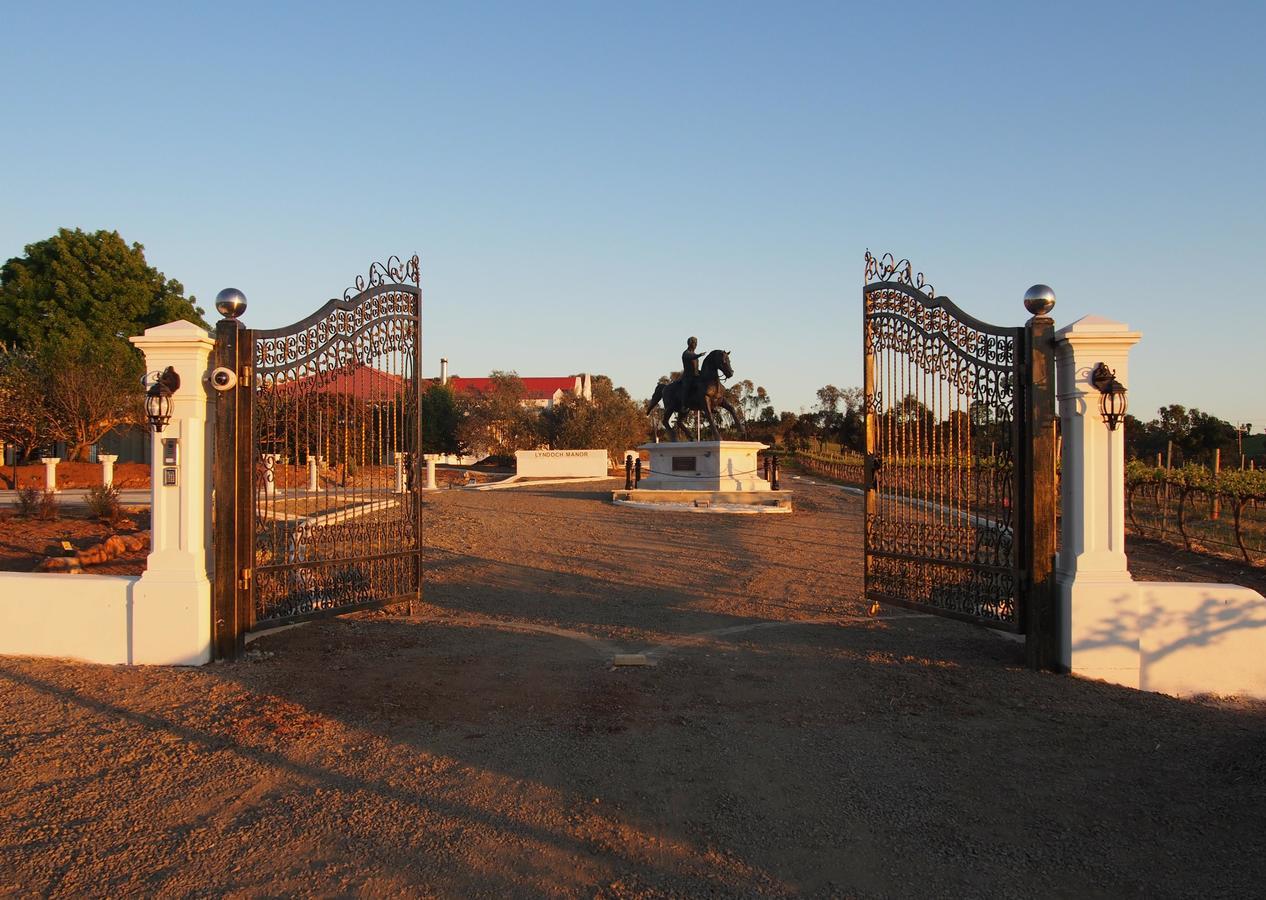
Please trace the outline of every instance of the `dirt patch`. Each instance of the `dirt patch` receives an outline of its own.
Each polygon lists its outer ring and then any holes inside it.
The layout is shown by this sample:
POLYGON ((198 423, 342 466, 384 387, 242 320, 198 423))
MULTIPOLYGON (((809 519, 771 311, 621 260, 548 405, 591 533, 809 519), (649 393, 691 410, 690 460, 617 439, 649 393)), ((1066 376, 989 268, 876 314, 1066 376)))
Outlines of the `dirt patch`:
POLYGON ((1266 705, 1225 699, 1184 701, 1023 669, 1021 645, 990 631, 894 610, 874 620, 861 615, 860 499, 830 487, 797 487, 797 513, 788 517, 718 517, 613 508, 599 490, 442 491, 427 495, 427 606, 414 618, 377 614, 324 621, 260 637, 243 661, 197 669, 99 667, 47 660, 0 659, 0 891, 58 896, 134 894, 541 896, 1249 896, 1266 874, 1258 844, 1266 824, 1266 705), (615 653, 645 653, 653 666, 613 668, 615 653))
MULTIPOLYGON (((150 525, 149 509, 125 509, 125 519, 116 526, 91 518, 84 509, 65 505, 58 509, 58 519, 49 521, 36 518, 18 518, 8 510, 0 512, 0 571, 31 572, 47 558, 66 556, 101 543, 114 534, 127 535, 147 533, 150 525)), ((134 549, 111 561, 85 567, 84 571, 94 574, 121 575, 140 575, 144 570, 148 551, 147 547, 134 549)))
MULTIPOLYGON (((101 464, 82 462, 60 462, 55 469, 58 489, 82 489, 103 485, 101 464)), ((121 489, 142 489, 150 486, 150 467, 147 463, 115 463, 113 485, 121 489)), ((42 463, 17 467, 17 483, 19 488, 34 487, 41 490, 46 486, 46 471, 42 463)), ((13 489, 15 470, 11 467, 1 467, 0 472, 0 488, 13 489)))
POLYGON ((1135 579, 1141 581, 1171 581, 1239 584, 1253 589, 1266 596, 1266 567, 1250 565, 1243 561, 1222 556, 1188 551, 1181 547, 1127 533, 1126 546, 1129 568, 1135 579))

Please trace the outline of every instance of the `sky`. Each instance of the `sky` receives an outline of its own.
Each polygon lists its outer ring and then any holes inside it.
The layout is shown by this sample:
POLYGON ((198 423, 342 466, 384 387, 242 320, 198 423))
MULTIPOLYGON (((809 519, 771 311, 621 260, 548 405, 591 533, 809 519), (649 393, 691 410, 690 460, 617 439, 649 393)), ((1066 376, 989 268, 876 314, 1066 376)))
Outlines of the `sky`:
POLYGON ((863 253, 903 256, 969 314, 999 325, 1024 324, 1023 292, 1040 281, 1057 291, 1056 327, 1093 313, 1141 330, 1127 381, 1131 411, 1145 419, 1176 402, 1264 430, 1266 383, 1260 292, 1266 284, 1266 3, 922 4, 774 3, 29 3, 1 0, 0 260, 64 227, 117 230, 209 310, 218 289, 233 285, 248 294, 247 325, 277 328, 308 315, 380 259, 420 254, 423 278, 425 367, 470 376, 511 369, 524 376, 605 373, 640 399, 678 362, 687 336, 731 351, 736 375, 765 386, 778 409, 811 409, 820 385, 860 385, 863 253))

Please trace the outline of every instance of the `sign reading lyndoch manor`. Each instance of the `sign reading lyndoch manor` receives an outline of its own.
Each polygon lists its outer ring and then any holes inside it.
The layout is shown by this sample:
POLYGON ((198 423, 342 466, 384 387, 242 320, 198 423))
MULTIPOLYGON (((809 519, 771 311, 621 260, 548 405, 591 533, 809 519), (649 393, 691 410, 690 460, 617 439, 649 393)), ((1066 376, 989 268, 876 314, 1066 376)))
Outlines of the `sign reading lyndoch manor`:
POLYGON ((604 448, 594 450, 552 450, 516 451, 516 474, 520 477, 605 477, 608 473, 608 453, 604 448))

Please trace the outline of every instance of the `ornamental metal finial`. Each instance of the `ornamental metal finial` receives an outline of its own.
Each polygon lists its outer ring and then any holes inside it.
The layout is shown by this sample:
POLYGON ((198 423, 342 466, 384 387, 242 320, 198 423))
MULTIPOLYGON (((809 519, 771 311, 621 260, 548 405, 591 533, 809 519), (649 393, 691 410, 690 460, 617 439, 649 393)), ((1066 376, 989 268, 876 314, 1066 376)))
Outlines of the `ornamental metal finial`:
POLYGON ((908 259, 897 260, 890 252, 876 258, 868 249, 865 253, 865 283, 872 283, 878 281, 897 283, 911 287, 934 299, 936 295, 934 287, 926 281, 923 272, 914 272, 912 265, 908 259))
POLYGON ((418 254, 414 254, 409 260, 403 260, 393 254, 385 263, 375 262, 371 264, 367 275, 357 275, 354 286, 346 289, 344 293, 344 300, 349 301, 356 295, 372 288, 387 284, 411 283, 416 287, 420 286, 420 262, 418 254))
POLYGON ((1044 284, 1035 284, 1028 289, 1024 296, 1024 304, 1027 310, 1034 316, 1042 317, 1047 316, 1054 307, 1056 302, 1056 295, 1052 288, 1044 284))
POLYGON ((237 319, 244 313, 247 307, 247 299, 244 293, 235 288, 227 288, 220 291, 215 298, 215 307, 224 319, 237 319))

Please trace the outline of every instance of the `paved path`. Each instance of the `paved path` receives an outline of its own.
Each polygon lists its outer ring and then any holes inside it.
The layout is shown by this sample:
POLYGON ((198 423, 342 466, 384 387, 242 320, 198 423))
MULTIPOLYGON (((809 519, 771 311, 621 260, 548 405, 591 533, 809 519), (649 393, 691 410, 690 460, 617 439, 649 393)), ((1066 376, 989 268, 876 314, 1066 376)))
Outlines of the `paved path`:
MULTIPOLYGON (((148 489, 124 489, 120 491, 120 505, 125 506, 149 506, 151 502, 151 493, 148 489)), ((57 492, 58 502, 71 505, 84 505, 86 492, 82 489, 64 489, 57 492)), ((0 506, 10 506, 16 501, 18 492, 13 490, 0 490, 0 506)))

